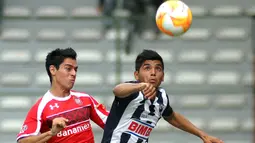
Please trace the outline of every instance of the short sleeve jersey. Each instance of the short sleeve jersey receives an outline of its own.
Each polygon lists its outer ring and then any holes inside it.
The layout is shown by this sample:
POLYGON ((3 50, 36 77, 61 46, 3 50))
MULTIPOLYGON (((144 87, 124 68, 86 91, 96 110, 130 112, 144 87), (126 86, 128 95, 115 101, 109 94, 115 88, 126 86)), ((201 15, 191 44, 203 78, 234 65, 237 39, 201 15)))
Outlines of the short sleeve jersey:
POLYGON ((156 125, 158 121, 161 117, 167 117, 171 115, 173 111, 170 105, 168 96, 163 88, 158 88, 156 97, 154 100, 150 100, 146 99, 141 91, 134 93, 129 96, 125 98, 121 98, 115 97, 112 105, 111 110, 106 123, 102 140, 101 143, 143 143, 148 142, 149 136, 152 130, 156 125))
POLYGON ((62 98, 54 96, 48 91, 45 95, 38 100, 32 107, 28 113, 24 122, 21 130, 17 136, 17 141, 22 138, 35 135, 49 131, 52 125, 52 121, 54 118, 61 117, 67 118, 69 120, 67 123, 67 127, 61 131, 55 136, 54 136, 47 142, 50 143, 62 142, 65 143, 94 143, 94 138, 93 133, 90 122, 90 119, 102 128, 104 128, 105 123, 109 112, 105 109, 103 105, 98 102, 91 96, 85 93, 78 92, 74 91, 71 91, 70 95, 66 97, 62 98))

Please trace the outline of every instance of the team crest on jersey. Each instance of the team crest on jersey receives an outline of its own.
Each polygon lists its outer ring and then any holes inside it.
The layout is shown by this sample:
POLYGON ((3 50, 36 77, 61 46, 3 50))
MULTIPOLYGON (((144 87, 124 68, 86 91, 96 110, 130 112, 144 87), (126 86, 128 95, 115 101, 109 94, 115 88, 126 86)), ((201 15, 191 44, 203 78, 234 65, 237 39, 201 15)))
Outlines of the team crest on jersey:
POLYGON ((75 100, 76 104, 81 105, 83 104, 81 100, 79 99, 81 98, 75 98, 75 100))
POLYGON ((164 105, 163 104, 159 104, 159 110, 161 113, 164 107, 164 105))

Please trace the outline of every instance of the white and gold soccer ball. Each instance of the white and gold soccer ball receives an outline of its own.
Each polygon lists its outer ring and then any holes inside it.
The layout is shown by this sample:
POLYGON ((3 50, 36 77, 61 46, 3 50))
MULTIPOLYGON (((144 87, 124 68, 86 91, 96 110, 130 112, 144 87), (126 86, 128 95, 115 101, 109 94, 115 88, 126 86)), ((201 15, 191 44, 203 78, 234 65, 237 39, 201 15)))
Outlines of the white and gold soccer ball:
POLYGON ((157 10, 156 17, 156 22, 157 26, 160 30, 162 32, 173 37, 175 36, 179 36, 187 32, 190 27, 192 23, 192 13, 190 8, 183 2, 179 0, 168 0, 161 4, 157 10))

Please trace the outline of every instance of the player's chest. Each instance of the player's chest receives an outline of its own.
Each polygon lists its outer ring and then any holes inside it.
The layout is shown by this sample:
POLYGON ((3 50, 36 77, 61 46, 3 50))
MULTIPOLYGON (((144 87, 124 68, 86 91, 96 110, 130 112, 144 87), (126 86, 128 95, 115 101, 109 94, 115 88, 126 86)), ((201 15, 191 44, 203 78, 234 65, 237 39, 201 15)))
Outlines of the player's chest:
POLYGON ((66 124, 69 125, 70 125, 78 123, 89 120, 91 112, 91 105, 90 103, 83 100, 77 99, 71 100, 71 99, 67 101, 52 101, 51 103, 47 104, 44 110, 43 115, 43 120, 46 121, 49 126, 51 125, 53 119, 59 117, 63 117, 69 120, 70 121, 66 124))
POLYGON ((164 105, 159 103, 155 102, 146 101, 143 105, 144 105, 144 111, 142 115, 143 116, 147 116, 145 117, 146 119, 148 115, 149 116, 160 118, 161 116, 162 109, 164 108, 164 105))
POLYGON ((156 120, 161 117, 162 112, 165 107, 163 103, 159 102, 158 98, 154 99, 156 100, 138 100, 136 106, 137 104, 137 110, 141 112, 141 117, 145 118, 152 117, 156 119, 154 120, 156 120))

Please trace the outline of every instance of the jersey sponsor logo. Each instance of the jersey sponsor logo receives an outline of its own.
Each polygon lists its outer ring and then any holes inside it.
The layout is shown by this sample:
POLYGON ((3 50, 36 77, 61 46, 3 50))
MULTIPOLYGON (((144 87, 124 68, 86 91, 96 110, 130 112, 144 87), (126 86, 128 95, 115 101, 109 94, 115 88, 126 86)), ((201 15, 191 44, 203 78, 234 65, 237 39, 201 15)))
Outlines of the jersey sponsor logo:
POLYGON ((148 124, 144 123, 141 123, 143 122, 133 120, 130 124, 128 128, 128 131, 127 132, 137 136, 143 139, 147 139, 149 136, 153 128, 154 127, 148 124))
POLYGON ((53 108, 59 108, 59 107, 58 103, 53 104, 55 105, 49 105, 50 109, 53 110, 55 109, 53 108))
POLYGON ((60 131, 57 135, 57 137, 63 137, 67 136, 81 132, 86 131, 88 129, 90 129, 90 124, 91 123, 87 122, 86 123, 72 128, 70 129, 60 131))

